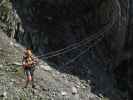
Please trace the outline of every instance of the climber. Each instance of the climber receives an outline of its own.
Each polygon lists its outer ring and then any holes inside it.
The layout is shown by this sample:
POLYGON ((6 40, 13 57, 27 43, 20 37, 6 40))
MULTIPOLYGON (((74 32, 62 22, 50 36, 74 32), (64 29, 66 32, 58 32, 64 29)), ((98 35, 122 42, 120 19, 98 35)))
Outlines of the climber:
POLYGON ((27 78, 25 88, 27 87, 29 82, 32 82, 32 87, 34 88, 35 87, 34 82, 34 78, 33 80, 34 74, 35 66, 37 63, 38 62, 37 59, 34 58, 32 54, 31 49, 27 48, 24 53, 26 54, 23 56, 22 65, 27 78))

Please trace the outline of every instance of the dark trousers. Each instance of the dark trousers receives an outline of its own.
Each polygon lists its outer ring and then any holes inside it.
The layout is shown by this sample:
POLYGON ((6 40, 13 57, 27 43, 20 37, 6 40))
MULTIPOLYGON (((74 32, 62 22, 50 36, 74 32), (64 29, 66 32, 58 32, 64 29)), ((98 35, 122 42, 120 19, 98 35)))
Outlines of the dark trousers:
MULTIPOLYGON (((34 87, 34 74, 35 66, 32 65, 32 66, 24 69, 27 79, 30 75, 32 79, 32 87, 34 87)), ((25 86, 26 88, 29 82, 28 78, 25 86)))

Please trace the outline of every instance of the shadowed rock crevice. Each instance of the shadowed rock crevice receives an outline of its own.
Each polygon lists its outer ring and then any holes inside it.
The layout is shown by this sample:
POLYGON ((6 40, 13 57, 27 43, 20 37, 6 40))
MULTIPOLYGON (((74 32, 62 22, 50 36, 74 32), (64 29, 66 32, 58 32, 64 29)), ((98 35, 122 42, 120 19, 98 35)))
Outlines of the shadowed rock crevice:
POLYGON ((29 5, 26 1, 27 6, 23 4, 25 4, 25 2, 22 3, 18 2, 18 4, 15 1, 16 6, 21 4, 22 7, 16 7, 18 11, 19 16, 20 16, 23 23, 23 27, 25 31, 24 35, 20 37, 18 37, 22 34, 16 32, 16 36, 17 40, 20 40, 23 44, 32 46, 35 49, 42 50, 40 51, 44 52, 43 49, 48 48, 48 49, 57 50, 76 42, 82 40, 86 37, 98 31, 105 25, 110 21, 111 13, 112 13, 111 8, 111 4, 109 0, 105 2, 106 1, 102 1, 98 0, 94 2, 95 1, 79 1, 81 0, 73 1, 69 1, 60 3, 60 2, 41 1, 43 0, 38 1, 34 0, 29 3, 29 5), (66 41, 69 37, 70 41, 66 41), (82 6, 85 4, 87 6, 82 6), (57 45, 60 43, 60 46, 57 45), (27 33, 30 32, 30 34, 27 33), (36 43, 33 42, 37 41, 36 42, 36 43), (20 9, 21 11, 18 10, 20 9), (103 11, 104 8, 104 13, 103 11), (38 34, 37 36, 35 35, 38 34))

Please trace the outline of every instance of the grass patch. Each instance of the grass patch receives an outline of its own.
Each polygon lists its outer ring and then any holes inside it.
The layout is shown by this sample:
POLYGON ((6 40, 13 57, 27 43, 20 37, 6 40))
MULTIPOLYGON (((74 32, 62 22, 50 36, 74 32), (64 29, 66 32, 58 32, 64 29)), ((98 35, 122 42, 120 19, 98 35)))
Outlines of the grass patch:
POLYGON ((24 76, 24 72, 23 68, 19 67, 17 67, 16 70, 15 74, 18 76, 23 77, 24 76))
POLYGON ((101 100, 108 100, 110 99, 106 97, 102 97, 104 98, 101 98, 101 100))

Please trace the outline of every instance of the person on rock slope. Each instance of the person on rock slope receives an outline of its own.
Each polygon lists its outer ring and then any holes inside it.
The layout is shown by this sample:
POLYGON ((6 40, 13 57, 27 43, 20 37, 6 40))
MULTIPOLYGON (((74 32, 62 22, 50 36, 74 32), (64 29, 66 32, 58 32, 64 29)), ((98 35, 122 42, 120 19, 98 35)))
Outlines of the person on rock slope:
POLYGON ((24 55, 22 61, 22 65, 27 78, 25 86, 25 88, 28 86, 29 82, 32 82, 32 87, 34 88, 35 87, 34 82, 34 77, 33 79, 34 75, 35 65, 36 65, 38 61, 36 61, 38 60, 34 58, 32 54, 31 49, 27 48, 24 53, 24 55))

